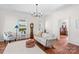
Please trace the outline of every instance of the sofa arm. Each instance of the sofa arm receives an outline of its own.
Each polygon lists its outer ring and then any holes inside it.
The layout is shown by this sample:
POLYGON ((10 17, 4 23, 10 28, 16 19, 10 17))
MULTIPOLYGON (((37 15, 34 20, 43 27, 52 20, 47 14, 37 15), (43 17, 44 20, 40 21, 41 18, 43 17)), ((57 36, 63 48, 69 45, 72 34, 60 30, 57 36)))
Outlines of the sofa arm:
POLYGON ((56 40, 57 39, 53 39, 51 40, 46 40, 46 47, 52 48, 53 45, 56 40))

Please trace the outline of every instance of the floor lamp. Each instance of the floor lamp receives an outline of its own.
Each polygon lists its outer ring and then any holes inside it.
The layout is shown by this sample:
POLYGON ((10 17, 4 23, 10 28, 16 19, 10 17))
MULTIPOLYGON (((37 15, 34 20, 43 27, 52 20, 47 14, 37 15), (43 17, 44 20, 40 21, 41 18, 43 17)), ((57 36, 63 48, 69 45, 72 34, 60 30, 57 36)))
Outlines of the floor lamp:
POLYGON ((17 39, 17 34, 18 26, 17 25, 15 26, 16 30, 16 37, 15 42, 17 39))

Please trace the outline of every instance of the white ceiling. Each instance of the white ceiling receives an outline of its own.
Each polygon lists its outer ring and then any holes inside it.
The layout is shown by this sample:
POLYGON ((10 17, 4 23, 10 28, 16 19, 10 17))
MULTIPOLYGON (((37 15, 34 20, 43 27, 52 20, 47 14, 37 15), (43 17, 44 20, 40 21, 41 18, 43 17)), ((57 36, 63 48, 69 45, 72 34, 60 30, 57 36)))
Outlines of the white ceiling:
MULTIPOLYGON (((35 4, 0 4, 0 9, 2 9, 9 10, 22 12, 32 14, 36 9, 36 8, 35 4)), ((48 15, 50 13, 55 11, 55 10, 63 8, 63 6, 67 6, 68 5, 60 4, 38 4, 39 12, 42 12, 43 15, 48 15)))

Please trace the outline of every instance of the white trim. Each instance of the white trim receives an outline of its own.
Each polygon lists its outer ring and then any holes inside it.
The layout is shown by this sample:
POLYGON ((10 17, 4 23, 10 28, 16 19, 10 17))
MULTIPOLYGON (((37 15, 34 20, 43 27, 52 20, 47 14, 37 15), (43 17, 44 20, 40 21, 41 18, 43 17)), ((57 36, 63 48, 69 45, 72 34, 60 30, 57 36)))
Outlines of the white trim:
POLYGON ((70 41, 68 42, 79 46, 79 43, 78 42, 70 41))

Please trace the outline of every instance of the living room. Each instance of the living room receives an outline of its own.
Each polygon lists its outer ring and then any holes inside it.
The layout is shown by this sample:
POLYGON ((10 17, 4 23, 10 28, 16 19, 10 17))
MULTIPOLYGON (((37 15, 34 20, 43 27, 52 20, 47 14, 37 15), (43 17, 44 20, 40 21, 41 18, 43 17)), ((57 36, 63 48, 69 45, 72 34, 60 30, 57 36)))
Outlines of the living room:
POLYGON ((79 19, 78 21, 79 17, 79 14, 78 9, 79 11, 79 6, 78 4, 74 5, 76 4, 1 4, 0 7, 0 29, 1 27, 0 32, 0 50, 1 54, 79 54, 79 50, 78 52, 79 46, 79 35, 78 37, 79 33, 78 33, 79 31, 79 24, 78 26, 79 19), (34 39, 35 42, 33 43, 31 39, 34 39), (30 42, 32 43, 29 43, 30 42))

